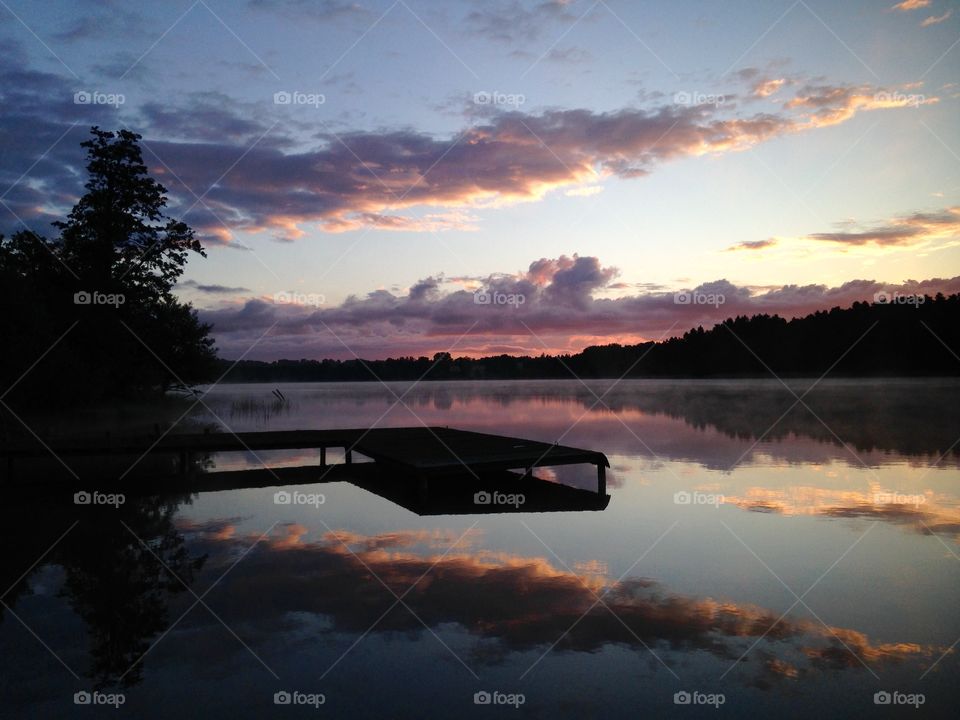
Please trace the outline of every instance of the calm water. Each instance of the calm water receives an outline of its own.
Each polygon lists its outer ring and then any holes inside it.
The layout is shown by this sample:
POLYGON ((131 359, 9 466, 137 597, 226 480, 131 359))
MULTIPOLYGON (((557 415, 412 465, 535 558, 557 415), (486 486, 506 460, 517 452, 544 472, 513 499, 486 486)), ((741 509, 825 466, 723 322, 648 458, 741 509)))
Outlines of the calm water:
MULTIPOLYGON (((347 481, 286 487, 316 497, 316 504, 276 505, 274 486, 128 500, 122 506, 75 506, 69 497, 4 502, 2 513, 7 556, 0 633, 2 717, 476 717, 849 717, 864 716, 955 717, 960 612, 960 384, 950 381, 825 381, 804 396, 810 382, 790 382, 790 391, 778 382, 601 381, 573 382, 281 385, 286 402, 275 401, 269 385, 216 386, 179 421, 182 427, 229 430, 446 425, 602 450, 611 460, 606 511, 564 512, 440 515, 423 517, 347 481), (97 691, 96 702, 124 701, 120 708, 75 706, 74 693, 97 691), (520 706, 475 704, 478 691, 520 706), (275 705, 277 692, 289 692, 293 702, 324 704, 275 705), (890 693, 891 706, 875 704, 875 693, 890 693), (689 693, 691 705, 676 704, 676 693, 689 693)), ((46 419, 49 428, 91 432, 151 427, 160 412, 46 419)), ((211 470, 318 464, 315 452, 218 455, 206 461, 211 470)), ((596 486, 589 467, 538 472, 541 478, 583 488, 596 486)), ((186 403, 161 410, 172 421, 190 406, 186 403)))

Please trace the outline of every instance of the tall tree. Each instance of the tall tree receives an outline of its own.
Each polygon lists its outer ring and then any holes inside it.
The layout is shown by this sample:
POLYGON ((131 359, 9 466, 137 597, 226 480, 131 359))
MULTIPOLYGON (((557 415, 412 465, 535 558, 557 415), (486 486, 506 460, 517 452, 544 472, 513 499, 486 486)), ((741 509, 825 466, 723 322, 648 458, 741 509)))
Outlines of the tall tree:
POLYGON ((61 235, 53 242, 31 232, 19 232, 6 241, 0 236, 0 277, 5 287, 2 298, 7 307, 0 322, 11 349, 0 364, 6 389, 65 332, 62 341, 18 382, 14 398, 23 404, 33 401, 51 402, 134 396, 176 384, 208 381, 216 365, 210 327, 200 322, 191 306, 181 303, 172 293, 191 253, 205 254, 193 231, 183 222, 166 216, 167 190, 149 174, 139 146, 141 136, 125 129, 113 133, 93 126, 90 139, 80 145, 87 151, 87 189, 64 221, 54 222, 61 235))

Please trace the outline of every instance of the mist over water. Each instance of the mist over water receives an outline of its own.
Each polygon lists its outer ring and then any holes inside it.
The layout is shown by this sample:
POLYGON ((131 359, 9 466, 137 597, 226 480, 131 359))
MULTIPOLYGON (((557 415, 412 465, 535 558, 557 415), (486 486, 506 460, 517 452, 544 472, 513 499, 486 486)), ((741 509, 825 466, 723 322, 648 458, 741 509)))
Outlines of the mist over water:
MULTIPOLYGON (((120 506, 76 506, 69 497, 5 503, 2 512, 8 558, 0 638, 2 675, 10 717, 64 716, 62 711, 118 713, 114 708, 64 705, 77 691, 123 692, 121 712, 146 717, 265 717, 283 712, 342 717, 484 717, 496 711, 536 718, 574 711, 603 718, 675 713, 686 697, 692 714, 848 717, 875 712, 875 693, 890 693, 891 703, 924 696, 918 716, 947 717, 955 706, 956 653, 960 523, 960 382, 944 380, 791 381, 570 381, 279 385, 226 385, 215 386, 178 422, 178 431, 230 431, 353 427, 448 426, 600 450, 611 460, 605 511, 531 513, 508 505, 501 514, 419 515, 353 482, 318 482, 130 499, 120 506), (317 502, 276 502, 278 490, 317 502), (291 693, 290 709, 274 705, 277 692, 291 693), (31 564, 64 532, 64 537, 32 568, 31 564)), ((121 417, 50 418, 50 426, 99 434, 111 426, 145 427, 177 419, 192 401, 145 409, 121 417)), ((226 453, 207 458, 204 471, 319 465, 318 452, 226 453)), ((597 485, 593 467, 538 469, 541 479, 590 490, 597 485)))

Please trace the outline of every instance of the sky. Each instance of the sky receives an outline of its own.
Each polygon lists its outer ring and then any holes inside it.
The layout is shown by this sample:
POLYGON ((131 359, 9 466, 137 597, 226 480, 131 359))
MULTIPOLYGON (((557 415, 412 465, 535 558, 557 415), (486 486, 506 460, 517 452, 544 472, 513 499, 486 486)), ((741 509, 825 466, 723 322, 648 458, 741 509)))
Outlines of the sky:
POLYGON ((191 258, 176 293, 211 323, 221 357, 259 359, 577 352, 587 345, 662 339, 733 315, 769 312, 791 317, 858 301, 960 290, 960 5, 944 0, 865 2, 627 2, 620 0, 376 0, 209 0, 158 2, 0 0, 0 234, 29 229, 47 237, 84 191, 84 141, 92 125, 139 132, 145 163, 169 192, 168 214, 192 225, 208 254, 191 258))

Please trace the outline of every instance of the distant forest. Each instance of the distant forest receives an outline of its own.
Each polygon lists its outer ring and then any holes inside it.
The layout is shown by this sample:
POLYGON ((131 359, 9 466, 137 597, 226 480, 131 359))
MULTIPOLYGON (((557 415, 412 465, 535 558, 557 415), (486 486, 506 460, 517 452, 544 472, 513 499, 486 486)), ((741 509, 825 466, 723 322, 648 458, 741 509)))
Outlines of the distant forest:
POLYGON ((220 359, 225 382, 280 382, 400 380, 507 379, 583 378, 648 377, 770 377, 771 371, 782 377, 818 377, 829 370, 830 376, 960 376, 960 293, 946 297, 941 294, 911 304, 857 302, 847 309, 836 308, 789 320, 775 315, 737 316, 706 330, 699 326, 680 337, 634 345, 613 344, 588 347, 579 353, 564 355, 465 357, 454 358, 448 353, 437 353, 432 357, 402 357, 383 360, 280 360, 271 362, 243 360, 238 363, 220 359))

